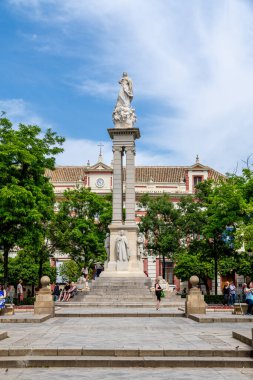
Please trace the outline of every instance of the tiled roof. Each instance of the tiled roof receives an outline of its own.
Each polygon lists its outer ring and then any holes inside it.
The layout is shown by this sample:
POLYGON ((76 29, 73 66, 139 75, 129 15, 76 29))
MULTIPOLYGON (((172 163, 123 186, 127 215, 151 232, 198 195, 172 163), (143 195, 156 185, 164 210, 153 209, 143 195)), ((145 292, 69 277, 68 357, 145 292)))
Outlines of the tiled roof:
POLYGON ((141 182, 149 182, 151 181, 157 183, 167 183, 165 182, 176 183, 182 181, 183 178, 184 180, 186 169, 188 168, 182 167, 170 167, 162 166, 158 167, 152 166, 147 166, 143 167, 136 167, 136 172, 135 179, 136 177, 136 182, 140 183, 141 182))
MULTIPOLYGON (((193 168, 189 166, 181 167, 157 166, 144 166, 140 167, 136 167, 135 175, 136 183, 145 183, 149 182, 160 183, 177 183, 184 179, 187 171, 193 168)), ((61 166, 52 171, 46 170, 46 175, 50 177, 52 182, 75 182, 83 178, 87 169, 87 166, 61 166)), ((209 167, 204 168, 209 171, 209 177, 217 181, 219 177, 226 177, 222 174, 209 167)), ((123 172, 123 176, 125 179, 125 169, 123 172)))
POLYGON ((56 167, 54 171, 48 170, 45 172, 46 176, 50 177, 51 181, 54 182, 75 182, 79 180, 81 178, 82 180, 84 176, 84 172, 86 168, 87 167, 81 166, 64 166, 60 167, 56 167))
POLYGON ((213 181, 218 181, 219 178, 226 178, 226 176, 225 175, 218 172, 213 169, 209 168, 209 178, 215 180, 213 181))

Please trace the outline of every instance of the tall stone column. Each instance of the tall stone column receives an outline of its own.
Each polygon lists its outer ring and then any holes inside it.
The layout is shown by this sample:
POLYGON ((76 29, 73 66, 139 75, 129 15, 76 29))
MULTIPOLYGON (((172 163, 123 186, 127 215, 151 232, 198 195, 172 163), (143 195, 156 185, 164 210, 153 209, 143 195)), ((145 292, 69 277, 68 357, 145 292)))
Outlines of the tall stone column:
POLYGON ((143 272, 142 263, 137 254, 137 234, 139 229, 135 221, 135 140, 140 138, 140 132, 138 128, 133 128, 136 121, 135 110, 131 107, 131 103, 133 96, 133 89, 132 82, 127 73, 123 73, 122 77, 119 83, 121 85, 113 115, 114 128, 107 129, 113 143, 113 210, 112 223, 108 226, 110 233, 110 258, 107 268, 101 275, 103 277, 146 277, 143 272), (126 220, 123 222, 123 177, 122 158, 123 154, 126 154, 125 202, 126 214, 126 220), (127 261, 120 253, 122 249, 127 251, 127 261), (122 248, 122 241, 121 236, 125 236, 125 248, 122 248))
POLYGON ((127 147, 125 148, 126 154, 126 179, 125 184, 126 182, 125 197, 126 219, 126 224, 135 224, 135 146, 133 142, 133 146, 127 147))
POLYGON ((113 176, 113 210, 112 223, 118 223, 116 224, 122 223, 122 219, 123 199, 123 195, 122 184, 123 180, 122 175, 122 147, 113 147, 113 164, 114 169, 113 176))

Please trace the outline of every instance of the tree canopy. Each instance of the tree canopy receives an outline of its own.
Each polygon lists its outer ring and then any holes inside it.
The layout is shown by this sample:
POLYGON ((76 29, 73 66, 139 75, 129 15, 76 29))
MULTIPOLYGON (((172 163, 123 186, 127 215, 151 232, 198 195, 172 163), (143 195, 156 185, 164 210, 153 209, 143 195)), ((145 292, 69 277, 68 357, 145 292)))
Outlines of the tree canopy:
MULTIPOLYGON (((179 213, 177 209, 175 208, 168 195, 165 194, 155 198, 149 195, 144 195, 140 201, 140 207, 145 208, 146 212, 144 216, 141 217, 140 226, 140 230, 145 233, 147 244, 147 248, 153 253, 162 257, 164 262, 166 257, 172 258, 175 252, 178 250, 180 242, 180 231, 178 227, 179 213)), ((163 269, 165 269, 164 265, 163 269)))
POLYGON ((8 282, 8 260, 9 252, 14 246, 25 247, 32 247, 34 251, 39 252, 44 241, 45 236, 44 231, 44 226, 51 218, 53 214, 54 196, 53 188, 45 174, 46 169, 53 169, 55 164, 55 156, 63 151, 62 146, 64 139, 48 128, 43 134, 42 129, 35 125, 30 125, 20 124, 16 129, 9 120, 2 115, 0 119, 0 225, 1 232, 0 237, 0 244, 4 253, 4 281, 8 282))
POLYGON ((92 262, 103 262, 106 258, 106 254, 104 246, 104 241, 108 226, 110 224, 112 215, 112 207, 111 200, 91 192, 91 190, 86 188, 81 187, 80 189, 72 190, 68 190, 64 192, 64 200, 59 204, 59 208, 54 221, 51 226, 51 241, 61 251, 69 254, 72 259, 76 261, 81 261, 88 265, 92 262))

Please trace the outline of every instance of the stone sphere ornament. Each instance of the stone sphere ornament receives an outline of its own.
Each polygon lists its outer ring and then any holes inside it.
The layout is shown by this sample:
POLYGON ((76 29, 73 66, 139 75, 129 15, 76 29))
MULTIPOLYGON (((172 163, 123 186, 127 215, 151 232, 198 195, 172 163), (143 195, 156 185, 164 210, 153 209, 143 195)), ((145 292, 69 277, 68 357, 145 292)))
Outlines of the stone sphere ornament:
POLYGON ((199 279, 198 276, 194 275, 190 277, 190 280, 189 280, 193 288, 196 288, 197 287, 199 283, 199 279))
POLYGON ((50 278, 47 276, 42 276, 40 281, 42 286, 42 288, 46 288, 50 283, 50 278))

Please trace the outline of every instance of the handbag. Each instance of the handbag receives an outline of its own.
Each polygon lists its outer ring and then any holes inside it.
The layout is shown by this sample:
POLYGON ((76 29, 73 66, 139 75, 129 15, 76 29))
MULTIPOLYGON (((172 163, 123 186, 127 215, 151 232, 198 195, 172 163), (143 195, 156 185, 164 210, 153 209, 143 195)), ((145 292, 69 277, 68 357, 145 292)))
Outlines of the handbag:
POLYGON ((165 293, 164 290, 161 290, 161 298, 164 298, 165 297, 165 293))

